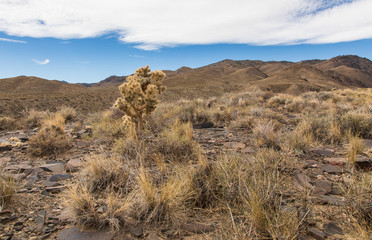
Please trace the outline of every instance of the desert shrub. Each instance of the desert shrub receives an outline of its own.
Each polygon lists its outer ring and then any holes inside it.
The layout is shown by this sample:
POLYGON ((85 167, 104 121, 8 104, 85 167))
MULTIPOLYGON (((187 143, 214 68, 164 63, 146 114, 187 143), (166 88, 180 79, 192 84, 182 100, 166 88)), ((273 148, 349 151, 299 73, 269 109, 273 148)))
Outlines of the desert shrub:
POLYGON ((130 201, 114 192, 109 192, 101 198, 97 198, 83 185, 77 184, 79 185, 71 186, 67 194, 67 204, 71 207, 76 219, 77 224, 83 227, 89 227, 97 229, 102 229, 107 227, 110 227, 112 231, 119 231, 120 228, 127 225, 129 220, 126 216, 128 215, 128 210, 130 207, 130 201))
POLYGON ((356 113, 348 113, 341 117, 341 124, 342 128, 345 132, 350 130, 353 135, 359 135, 359 136, 367 138, 371 133, 372 129, 372 117, 371 115, 356 113))
POLYGON ((163 131, 159 137, 155 141, 153 149, 154 153, 159 153, 163 155, 166 161, 177 162, 189 161, 198 159, 200 149, 198 144, 192 139, 192 128, 191 123, 181 123, 180 121, 176 121, 171 127, 171 129, 163 131))
POLYGON ((15 119, 8 117, 0 117, 0 131, 7 131, 14 130, 20 127, 21 127, 18 121, 15 119))
POLYGON ((348 150, 348 154, 347 158, 350 163, 354 164, 356 160, 356 155, 361 154, 363 153, 364 147, 363 141, 356 135, 357 136, 353 136, 349 131, 348 136, 349 145, 348 150))
POLYGON ((288 144, 291 148, 295 150, 299 150, 303 152, 307 152, 313 142, 313 136, 311 130, 311 126, 309 126, 308 122, 304 121, 302 121, 294 128, 292 132, 289 133, 289 137, 287 138, 288 142, 283 143, 288 144))
POLYGON ((65 120, 65 122, 69 122, 76 121, 77 119, 77 113, 75 109, 71 107, 66 106, 62 106, 57 112, 57 114, 60 114, 65 120))
POLYGON ((264 147, 273 148, 279 149, 280 147, 279 143, 280 139, 280 133, 277 131, 275 122, 271 120, 264 119, 260 119, 255 122, 255 125, 253 129, 253 133, 256 145, 260 147, 264 147))
POLYGON ((33 128, 40 127, 43 121, 48 118, 51 117, 52 113, 47 110, 48 111, 38 111, 34 109, 32 109, 28 111, 27 116, 25 123, 26 127, 31 128, 33 128))
POLYGON ((188 196, 184 186, 188 183, 178 175, 169 176, 165 181, 158 183, 152 179, 150 174, 142 168, 139 171, 137 180, 138 186, 137 201, 135 204, 137 210, 136 214, 139 219, 144 219, 145 223, 156 225, 163 224, 173 225, 177 226, 185 209, 184 202, 188 196))
POLYGON ((304 99, 297 97, 298 98, 294 98, 293 100, 286 103, 285 107, 288 112, 299 113, 300 113, 304 110, 307 103, 305 103, 304 99))
POLYGON ((133 173, 131 173, 129 167, 117 158, 113 157, 106 156, 103 154, 91 156, 85 164, 84 168, 81 174, 81 178, 85 186, 91 193, 99 191, 112 190, 116 190, 117 192, 128 193, 133 189, 133 185, 131 180, 133 173))
POLYGON ((61 153, 69 149, 72 145, 72 140, 70 136, 66 134, 64 130, 65 126, 65 118, 61 115, 57 114, 50 118, 44 120, 40 129, 37 134, 31 137, 29 141, 30 149, 31 154, 36 156, 53 155, 61 153))
POLYGON ((268 100, 267 105, 269 107, 276 108, 283 107, 286 103, 288 99, 291 99, 291 96, 283 94, 279 94, 273 97, 268 100))
POLYGON ((128 161, 137 161, 148 160, 147 157, 149 157, 149 152, 148 147, 149 143, 147 143, 143 140, 142 139, 138 139, 127 136, 127 137, 117 139, 114 144, 113 149, 113 151, 124 159, 128 161))
POLYGON ((334 116, 323 116, 323 117, 314 115, 316 116, 312 116, 305 118, 304 122, 305 120, 308 123, 302 126, 307 128, 307 130, 305 131, 311 132, 313 136, 314 141, 318 141, 323 143, 332 144, 341 144, 343 140, 343 135, 340 127, 338 123, 337 119, 334 118, 334 116))
POLYGON ((122 138, 126 136, 126 132, 123 126, 122 121, 122 120, 117 118, 113 118, 104 114, 102 115, 96 116, 96 117, 92 119, 90 125, 91 123, 92 128, 93 136, 94 137, 101 140, 109 142, 114 142, 116 138, 117 139, 122 138))
POLYGON ((247 132, 251 132, 254 126, 254 122, 255 118, 251 116, 240 116, 240 117, 236 119, 230 123, 229 127, 233 129, 243 129, 249 131, 247 132))
POLYGON ((16 186, 15 181, 12 177, 8 176, 2 172, 1 171, 0 180, 0 210, 4 208, 6 205, 11 199, 14 194, 15 194, 16 190, 16 186))
POLYGON ((371 192, 372 186, 372 176, 370 172, 366 172, 352 175, 343 180, 346 184, 343 195, 346 200, 346 205, 344 209, 346 210, 346 214, 351 224, 348 224, 348 227, 351 233, 350 239, 370 239, 372 232, 372 196, 371 192))
POLYGON ((124 125, 130 125, 130 123, 136 124, 135 125, 138 133, 142 131, 145 123, 148 117, 155 109, 159 101, 158 96, 160 94, 165 90, 165 87, 161 86, 162 81, 165 77, 165 74, 161 71, 157 71, 151 72, 149 66, 147 66, 137 69, 134 75, 127 77, 126 82, 119 86, 119 90, 122 96, 123 97, 118 98, 114 106, 126 114, 123 118, 124 125))

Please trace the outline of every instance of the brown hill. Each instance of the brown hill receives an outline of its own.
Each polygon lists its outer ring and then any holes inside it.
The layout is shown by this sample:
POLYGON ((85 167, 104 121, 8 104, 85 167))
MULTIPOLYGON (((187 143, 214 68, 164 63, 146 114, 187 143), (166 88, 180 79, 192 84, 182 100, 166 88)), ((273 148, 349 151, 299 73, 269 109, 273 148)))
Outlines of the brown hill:
POLYGON ((38 94, 42 93, 44 94, 67 93, 75 93, 80 92, 87 91, 87 88, 78 84, 70 84, 55 80, 48 80, 36 77, 18 76, 19 77, 0 79, 0 93, 9 93, 32 94, 38 94))

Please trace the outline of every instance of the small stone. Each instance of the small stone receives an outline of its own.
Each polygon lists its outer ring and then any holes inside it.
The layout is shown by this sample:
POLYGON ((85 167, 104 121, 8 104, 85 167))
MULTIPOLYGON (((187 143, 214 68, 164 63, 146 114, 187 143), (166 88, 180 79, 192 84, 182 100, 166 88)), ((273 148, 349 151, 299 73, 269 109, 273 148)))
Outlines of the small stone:
POLYGON ((10 144, 4 144, 0 145, 0 152, 4 151, 8 151, 12 150, 13 146, 10 144))
POLYGON ((318 162, 314 160, 306 160, 305 163, 304 169, 305 167, 305 169, 310 168, 316 168, 318 166, 318 162))
POLYGON ((319 194, 320 194, 324 195, 332 192, 332 186, 331 182, 330 182, 326 180, 316 180, 315 183, 314 193, 319 194))
POLYGON ((56 186, 54 187, 49 187, 45 188, 45 191, 49 192, 55 194, 53 193, 58 193, 62 191, 63 189, 64 188, 66 187, 62 186, 56 186))
POLYGON ((46 214, 45 210, 40 210, 39 209, 38 214, 36 218, 36 229, 38 232, 42 232, 45 222, 46 214))
POLYGON ((324 224, 324 232, 327 236, 338 235, 344 235, 342 230, 336 223, 332 222, 324 224))
POLYGON ((186 231, 191 232, 198 234, 211 232, 215 230, 215 228, 211 225, 206 225, 197 223, 195 224, 185 224, 181 225, 181 229, 186 231))
POLYGON ((65 167, 66 169, 66 171, 70 172, 74 172, 76 171, 83 166, 83 163, 78 159, 73 159, 68 161, 65 167))
POLYGON ((372 160, 365 156, 359 155, 357 155, 356 158, 355 164, 357 168, 363 170, 368 171, 372 170, 372 160))
POLYGON ((64 171, 65 164, 63 163, 53 163, 49 164, 46 164, 39 167, 45 171, 50 172, 55 172, 60 173, 64 171))
POLYGON ((211 122, 210 122, 206 121, 208 122, 196 123, 198 124, 193 124, 193 128, 196 129, 201 129, 210 128, 214 127, 214 124, 211 122))
POLYGON ((323 240, 327 238, 326 234, 324 234, 324 233, 312 228, 308 228, 307 231, 308 234, 317 240, 323 240))
POLYGON ((243 149, 247 146, 243 143, 239 142, 228 142, 224 144, 225 147, 231 149, 237 150, 242 149, 243 149))
POLYGON ((154 233, 150 233, 147 237, 147 240, 160 240, 160 238, 156 235, 154 233))
POLYGON ((307 188, 312 188, 312 184, 310 182, 310 178, 306 175, 302 173, 298 172, 296 172, 293 177, 292 180, 293 185, 298 188, 302 189, 307 188))
POLYGON ((36 174, 34 175, 30 175, 25 178, 27 179, 29 183, 33 183, 39 180, 40 179, 38 175, 36 174))
POLYGON ((71 207, 67 207, 65 208, 61 211, 61 212, 59 216, 59 221, 64 222, 71 222, 75 221, 75 218, 73 209, 71 207))
POLYGON ((55 187, 61 185, 57 182, 52 182, 48 180, 47 180, 43 182, 43 185, 46 187, 55 187))
POLYGON ((346 163, 347 162, 345 158, 325 158, 324 160, 331 164, 331 165, 344 166, 346 163))
POLYGON ((251 154, 257 152, 252 148, 254 147, 248 147, 250 146, 246 147, 240 151, 243 153, 251 154))
POLYGON ((314 149, 310 149, 310 151, 318 155, 327 157, 331 157, 333 155, 334 151, 335 150, 329 149, 316 148, 314 149))
POLYGON ((327 172, 333 174, 338 174, 342 173, 342 169, 340 167, 332 165, 325 165, 321 167, 321 170, 325 172, 327 172))
POLYGON ((111 240, 113 239, 115 235, 109 232, 100 231, 96 232, 82 232, 78 229, 76 228, 69 228, 71 229, 66 229, 59 233, 58 238, 60 240, 111 240))
POLYGON ((343 205, 344 204, 344 200, 343 198, 334 196, 320 195, 320 196, 315 198, 315 201, 319 203, 328 204, 339 206, 343 205))
POLYGON ((133 236, 138 237, 139 237, 143 235, 143 231, 142 227, 138 226, 140 227, 133 227, 129 229, 130 232, 133 236))
POLYGON ((50 176, 47 180, 51 182, 58 182, 60 181, 69 179, 73 177, 73 175, 69 174, 58 174, 50 176))

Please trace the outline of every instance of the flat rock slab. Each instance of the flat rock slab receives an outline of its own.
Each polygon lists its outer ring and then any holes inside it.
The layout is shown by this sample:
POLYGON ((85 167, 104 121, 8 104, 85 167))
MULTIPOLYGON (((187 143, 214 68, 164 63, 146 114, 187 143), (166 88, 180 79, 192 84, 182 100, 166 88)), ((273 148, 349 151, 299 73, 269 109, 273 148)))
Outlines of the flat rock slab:
POLYGON ((355 166, 359 169, 363 170, 368 171, 372 170, 372 160, 365 156, 359 155, 356 156, 355 166))
POLYGON ((314 193, 319 194, 323 194, 321 195, 327 194, 332 192, 332 183, 330 181, 324 180, 316 180, 315 182, 315 186, 314 193))
POLYGON ((243 149, 247 146, 243 143, 239 142, 228 142, 224 144, 225 147, 231 149, 237 150, 242 149, 243 149))
POLYGON ((60 173, 64 171, 65 165, 64 163, 53 163, 49 164, 46 164, 39 167, 45 171, 51 172, 55 172, 60 173))
POLYGON ((328 235, 326 236, 339 235, 344 235, 343 231, 336 223, 332 222, 328 223, 327 223, 323 225, 324 229, 324 233, 328 235))
POLYGON ((83 166, 83 163, 78 159, 72 159, 68 161, 65 167, 66 169, 66 171, 73 172, 77 171, 79 168, 83 166))
POLYGON ((342 169, 340 167, 333 165, 325 165, 321 167, 321 170, 328 173, 334 174, 338 174, 342 173, 342 169))
POLYGON ((310 149, 310 151, 318 155, 327 157, 331 157, 333 155, 334 151, 335 150, 330 149, 316 148, 312 149, 310 149))
POLYGON ((312 236, 315 239, 319 240, 323 240, 327 238, 327 235, 324 233, 312 228, 308 228, 307 231, 308 235, 312 236))
POLYGON ((215 227, 211 226, 213 225, 208 225, 196 223, 197 224, 185 224, 181 225, 181 229, 186 231, 191 232, 198 234, 211 232, 215 230, 215 227))
POLYGON ((69 179, 73 177, 73 175, 69 174, 57 174, 50 176, 47 180, 47 181, 54 182, 58 182, 60 181, 69 179))
POLYGON ((323 195, 318 196, 320 197, 316 197, 312 200, 318 203, 325 204, 329 204, 338 206, 342 206, 344 203, 344 198, 333 196, 323 195))
POLYGON ((298 188, 302 189, 307 188, 312 188, 312 183, 311 185, 309 176, 306 175, 302 173, 298 172, 296 172, 293 176, 292 181, 293 185, 298 188))
POLYGON ((79 229, 75 228, 69 228, 71 229, 66 229, 61 232, 58 236, 58 240, 112 240, 115 236, 114 234, 107 232, 100 231, 98 232, 81 232, 79 229))
POLYGON ((333 165, 342 166, 346 164, 347 160, 344 158, 324 158, 324 160, 333 165))

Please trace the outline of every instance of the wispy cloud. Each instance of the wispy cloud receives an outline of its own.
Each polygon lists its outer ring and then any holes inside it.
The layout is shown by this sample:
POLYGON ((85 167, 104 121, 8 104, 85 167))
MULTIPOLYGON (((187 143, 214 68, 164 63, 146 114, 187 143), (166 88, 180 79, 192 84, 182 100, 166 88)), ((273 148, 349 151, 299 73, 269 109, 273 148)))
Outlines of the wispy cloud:
POLYGON ((314 44, 323 43, 332 43, 372 38, 372 0, 262 0, 258 1, 250 0, 187 0, 182 1, 166 0, 141 0, 135 1, 107 0, 103 2, 99 0, 57 0, 53 1, 41 0, 29 0, 27 1, 0 1, 0 30, 12 36, 49 37, 64 39, 84 38, 108 35, 117 36, 119 40, 127 43, 134 44, 137 48, 145 50, 156 50, 165 46, 172 46, 194 44, 237 43, 257 45, 297 44, 306 43, 314 44))
POLYGON ((28 42, 25 41, 12 39, 4 38, 0 38, 0 41, 7 42, 16 43, 20 43, 24 44, 28 42))
POLYGON ((33 59, 31 60, 40 65, 45 65, 51 62, 50 61, 49 59, 41 60, 33 59))

